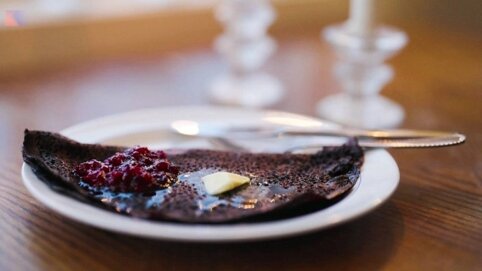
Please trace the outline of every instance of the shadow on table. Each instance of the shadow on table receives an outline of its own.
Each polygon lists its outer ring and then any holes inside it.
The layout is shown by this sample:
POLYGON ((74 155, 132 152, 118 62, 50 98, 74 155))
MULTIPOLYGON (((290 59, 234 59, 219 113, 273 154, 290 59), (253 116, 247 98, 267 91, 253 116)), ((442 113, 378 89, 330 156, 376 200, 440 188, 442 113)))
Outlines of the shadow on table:
POLYGON ((215 266, 225 270, 269 270, 273 269, 280 270, 314 270, 334 268, 333 270, 353 269, 355 266, 357 270, 375 270, 380 269, 393 253, 403 234, 403 223, 401 215, 394 204, 388 203, 375 212, 353 222, 334 228, 308 235, 273 241, 238 244, 225 244, 215 245, 197 244, 193 245, 183 244, 154 244, 160 249, 171 250, 173 255, 184 255, 187 262, 182 265, 202 269, 208 269, 215 266))
MULTIPOLYGON (((65 221, 66 226, 76 235, 77 242, 50 247, 48 252, 50 260, 37 259, 36 264, 50 271, 53 266, 80 268, 86 270, 274 270, 317 270, 321 269, 344 270, 374 270, 381 269, 396 249, 404 231, 402 216, 396 206, 390 201, 374 212, 352 222, 330 229, 307 235, 272 241, 226 244, 201 244, 166 242, 124 236, 96 229, 69 221, 65 221)), ((31 236, 31 250, 36 250, 35 240, 43 238, 35 235, 45 233, 34 231, 31 236)), ((57 219, 64 219, 56 216, 57 219)))

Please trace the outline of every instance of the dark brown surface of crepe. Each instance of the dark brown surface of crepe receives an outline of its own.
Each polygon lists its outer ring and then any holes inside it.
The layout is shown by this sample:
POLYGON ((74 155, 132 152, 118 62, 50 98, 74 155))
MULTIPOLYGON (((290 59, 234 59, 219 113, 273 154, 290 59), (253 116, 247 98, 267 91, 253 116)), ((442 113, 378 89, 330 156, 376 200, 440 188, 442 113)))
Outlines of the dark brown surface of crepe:
POLYGON ((31 167, 36 175, 53 189, 86 202, 121 213, 141 218, 188 223, 226 223, 244 221, 272 220, 299 215, 321 209, 341 199, 354 185, 359 177, 363 159, 363 151, 353 139, 341 147, 331 147, 315 154, 294 154, 242 153, 195 149, 180 151, 167 151, 169 160, 180 168, 179 181, 166 189, 156 191, 155 194, 127 193, 115 193, 105 189, 100 191, 88 186, 72 173, 77 165, 91 159, 103 160, 116 153, 124 150, 124 148, 91 144, 81 144, 55 133, 26 130, 23 148, 24 161, 31 167), (227 171, 250 177, 250 183, 223 194, 214 196, 206 193, 201 180, 202 176, 219 171, 227 171))

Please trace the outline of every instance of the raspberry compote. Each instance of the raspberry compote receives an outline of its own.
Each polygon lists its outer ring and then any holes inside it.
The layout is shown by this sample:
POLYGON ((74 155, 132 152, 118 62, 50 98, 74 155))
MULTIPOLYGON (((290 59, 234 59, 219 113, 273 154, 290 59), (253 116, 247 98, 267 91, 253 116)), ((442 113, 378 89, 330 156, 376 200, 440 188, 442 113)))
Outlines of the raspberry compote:
POLYGON ((117 192, 132 192, 139 193, 150 192, 168 187, 177 180, 179 172, 179 168, 171 164, 164 151, 151 151, 145 147, 134 147, 123 152, 119 152, 108 158, 103 161, 93 160, 87 161, 82 163, 75 168, 74 174, 81 178, 83 182, 95 188, 107 188, 112 191, 117 192))

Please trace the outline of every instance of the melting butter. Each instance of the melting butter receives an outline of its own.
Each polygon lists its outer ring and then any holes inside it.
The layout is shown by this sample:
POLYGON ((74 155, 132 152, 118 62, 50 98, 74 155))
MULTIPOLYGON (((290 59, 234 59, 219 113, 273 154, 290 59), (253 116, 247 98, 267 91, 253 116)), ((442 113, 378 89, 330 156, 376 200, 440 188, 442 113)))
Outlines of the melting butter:
POLYGON ((210 174, 202 177, 202 181, 208 194, 215 195, 223 193, 231 190, 244 184, 249 183, 250 179, 249 177, 242 176, 234 173, 226 172, 215 172, 217 173, 210 174))

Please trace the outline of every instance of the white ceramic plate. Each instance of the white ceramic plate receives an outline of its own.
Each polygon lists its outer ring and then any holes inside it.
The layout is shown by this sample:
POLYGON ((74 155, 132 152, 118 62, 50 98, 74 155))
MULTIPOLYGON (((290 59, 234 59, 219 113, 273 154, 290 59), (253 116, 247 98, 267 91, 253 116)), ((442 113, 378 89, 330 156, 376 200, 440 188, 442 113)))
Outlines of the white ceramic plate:
MULTIPOLYGON (((331 227, 362 215, 374 209, 390 197, 398 185, 399 179, 399 171, 396 163, 386 150, 371 150, 366 153, 360 179, 349 195, 339 202, 325 209, 303 216, 271 222, 235 224, 231 225, 189 225, 136 219, 104 210, 63 195, 52 190, 35 176, 28 165, 23 164, 22 175, 24 183, 35 198, 51 209, 74 220, 100 228, 126 234, 158 239, 166 239, 182 241, 203 241, 210 242, 256 240, 282 237, 300 234, 331 227)), ((174 107, 168 108, 150 109, 132 112, 101 118, 74 126, 62 131, 62 134, 80 142, 112 144, 129 146, 139 144, 154 148, 183 147, 209 147, 208 143, 199 139, 188 139, 170 134, 164 131, 173 120, 192 120, 201 124, 266 125, 281 124, 299 126, 322 126, 330 129, 333 125, 313 118, 281 112, 252 110, 222 107, 174 107)), ((299 140, 295 142, 282 142, 278 144, 259 144, 255 149, 269 151, 273 148, 281 149, 291 144, 300 144, 299 140)), ((334 140, 328 138, 319 140, 334 140)))

